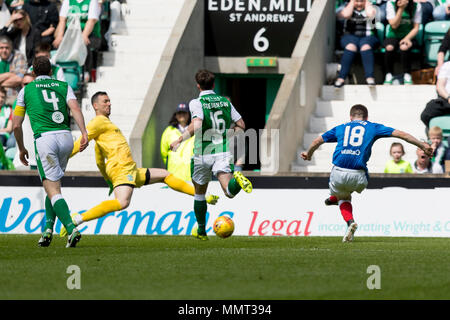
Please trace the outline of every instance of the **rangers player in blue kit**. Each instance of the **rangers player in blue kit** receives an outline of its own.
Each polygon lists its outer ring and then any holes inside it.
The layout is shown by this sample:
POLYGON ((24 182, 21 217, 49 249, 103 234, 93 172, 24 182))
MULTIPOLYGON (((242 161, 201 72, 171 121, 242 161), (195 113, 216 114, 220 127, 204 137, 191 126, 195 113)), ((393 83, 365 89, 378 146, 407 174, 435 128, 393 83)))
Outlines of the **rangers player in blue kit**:
POLYGON ((305 160, 310 160, 314 152, 321 144, 331 142, 337 142, 333 157, 333 167, 331 171, 329 181, 330 197, 325 200, 325 205, 339 205, 341 213, 348 226, 342 242, 352 242, 357 227, 353 217, 351 199, 351 194, 355 191, 360 193, 367 187, 369 175, 368 176, 367 162, 371 155, 371 149, 373 144, 377 139, 385 137, 394 137, 399 138, 420 148, 428 155, 432 156, 432 148, 426 143, 420 141, 408 133, 376 123, 368 122, 368 110, 364 105, 358 104, 351 107, 350 112, 350 122, 345 123, 335 127, 316 138, 311 144, 307 151, 301 153, 301 157, 305 160))

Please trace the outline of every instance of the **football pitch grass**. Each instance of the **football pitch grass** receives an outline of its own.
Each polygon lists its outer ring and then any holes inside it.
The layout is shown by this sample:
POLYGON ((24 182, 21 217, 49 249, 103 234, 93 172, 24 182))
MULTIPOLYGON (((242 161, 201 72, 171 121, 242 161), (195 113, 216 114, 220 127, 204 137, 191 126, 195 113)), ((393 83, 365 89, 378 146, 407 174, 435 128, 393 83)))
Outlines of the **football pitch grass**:
POLYGON ((55 234, 52 245, 46 249, 37 247, 38 235, 0 235, 0 299, 106 299, 215 300, 219 299, 256 300, 351 299, 450 299, 450 238, 426 238, 356 237, 354 243, 342 243, 339 237, 253 237, 235 236, 225 240, 212 236, 209 241, 202 241, 186 236, 94 236, 84 235, 76 248, 65 249, 65 240, 55 234), (73 275, 66 270, 71 265, 79 265, 81 289, 68 290, 67 279, 73 275), (373 271, 368 273, 368 268, 372 265, 379 266, 381 289, 368 290, 367 282, 376 284, 373 271))

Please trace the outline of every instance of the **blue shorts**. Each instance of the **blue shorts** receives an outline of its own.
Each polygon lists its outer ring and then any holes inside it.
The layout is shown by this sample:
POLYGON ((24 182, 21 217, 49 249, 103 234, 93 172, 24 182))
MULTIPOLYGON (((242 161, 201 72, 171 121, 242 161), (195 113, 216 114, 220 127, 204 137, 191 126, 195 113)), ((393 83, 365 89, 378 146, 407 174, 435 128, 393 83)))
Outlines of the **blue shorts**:
POLYGON ((370 46, 373 50, 374 49, 379 45, 379 41, 377 37, 373 35, 360 37, 350 34, 346 34, 341 37, 341 41, 340 42, 343 49, 349 44, 354 44, 357 48, 358 51, 360 51, 362 46, 366 44, 370 46))

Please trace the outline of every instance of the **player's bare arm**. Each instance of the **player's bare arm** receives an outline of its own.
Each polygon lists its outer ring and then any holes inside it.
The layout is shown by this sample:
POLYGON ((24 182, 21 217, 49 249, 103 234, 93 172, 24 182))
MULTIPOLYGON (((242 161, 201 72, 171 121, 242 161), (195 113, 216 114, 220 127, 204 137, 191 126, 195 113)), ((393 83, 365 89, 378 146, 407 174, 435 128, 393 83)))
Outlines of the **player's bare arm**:
POLYGON ((245 131, 245 123, 242 118, 240 119, 239 120, 235 122, 235 127, 233 128, 235 133, 236 134, 240 132, 241 131, 245 131))
POLYGON ((28 152, 24 145, 23 136, 22 124, 24 120, 24 116, 14 114, 12 121, 13 122, 13 126, 14 134, 19 151, 19 153, 20 161, 26 166, 28 166, 28 156, 29 158, 28 152))
POLYGON ((87 147, 89 142, 88 138, 88 134, 85 125, 84 118, 80 109, 79 105, 77 101, 73 99, 70 99, 68 103, 68 107, 69 107, 74 118, 81 132, 82 136, 81 136, 79 152, 82 152, 87 147))
POLYGON ((432 148, 428 143, 420 141, 408 133, 399 130, 395 130, 392 132, 392 136, 395 137, 399 138, 422 149, 427 155, 431 157, 433 153, 433 149, 432 148))
POLYGON ((306 152, 302 152, 301 155, 302 159, 305 160, 310 161, 314 152, 318 149, 320 145, 321 145, 325 142, 324 141, 321 135, 314 140, 313 141, 310 146, 306 152))

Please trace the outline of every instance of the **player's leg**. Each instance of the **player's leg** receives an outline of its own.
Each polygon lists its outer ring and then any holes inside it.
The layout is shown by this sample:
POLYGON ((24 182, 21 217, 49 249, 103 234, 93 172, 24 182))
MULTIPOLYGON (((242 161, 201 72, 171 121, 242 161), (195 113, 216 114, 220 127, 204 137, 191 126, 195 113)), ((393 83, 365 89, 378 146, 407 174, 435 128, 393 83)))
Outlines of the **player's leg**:
POLYGON ((74 224, 79 225, 85 222, 100 218, 111 212, 122 210, 128 207, 132 197, 134 186, 125 184, 123 185, 119 185, 114 188, 114 193, 115 199, 110 200, 106 200, 102 202, 96 206, 81 214, 73 216, 74 224))
POLYGON ((214 159, 209 155, 203 156, 194 156, 191 161, 191 165, 192 181, 194 185, 195 190, 194 201, 194 211, 198 225, 197 230, 193 229, 192 235, 202 240, 207 240, 206 229, 206 222, 207 204, 205 196, 208 186, 209 181, 211 180, 212 174, 211 170, 214 159))
MULTIPOLYGON (((35 141, 36 160, 39 174, 50 203, 46 202, 46 206, 48 210, 49 226, 53 226, 52 219, 54 224, 54 218, 53 214, 58 217, 65 228, 71 235, 70 246, 75 246, 81 236, 72 221, 70 214, 69 208, 61 193, 60 179, 64 176, 64 171, 67 165, 67 162, 73 148, 73 140, 70 132, 64 132, 45 135, 38 137, 35 141)), ((53 229, 48 228, 46 232, 53 229)))
MULTIPOLYGON (((146 185, 156 183, 164 183, 172 189, 176 191, 184 193, 193 196, 195 195, 195 190, 193 186, 181 179, 176 177, 168 171, 164 169, 156 168, 147 168, 145 175, 145 183, 142 184, 146 185)), ((216 204, 219 197, 214 195, 206 195, 206 200, 208 204, 216 204)), ((143 170, 142 168, 137 170, 143 170)))
POLYGON ((193 230, 193 235, 201 240, 208 240, 206 233, 206 217, 207 209, 206 194, 208 183, 201 185, 194 182, 193 181, 195 189, 194 202, 194 212, 196 217, 197 223, 197 230, 193 230))
POLYGON ((61 194, 60 181, 52 181, 48 179, 43 180, 43 185, 55 213, 63 225, 65 229, 69 235, 68 242, 66 247, 75 247, 79 241, 81 237, 81 235, 74 224, 70 215, 70 211, 66 201, 61 194))
POLYGON ((53 232, 53 230, 56 218, 56 213, 54 210, 50 200, 48 196, 46 196, 45 201, 45 210, 46 222, 44 227, 44 231, 41 237, 38 242, 38 246, 43 247, 47 247, 51 244, 53 232))
POLYGON ((329 197, 325 199, 325 205, 329 206, 332 205, 338 205, 338 201, 339 201, 338 197, 334 195, 330 195, 329 197))
POLYGON ((181 179, 178 178, 164 169, 156 168, 149 168, 148 171, 150 179, 147 184, 160 183, 164 183, 174 190, 180 192, 193 196, 195 193, 194 187, 181 179))
MULTIPOLYGON (((342 242, 349 242, 353 241, 354 234, 358 226, 353 218, 353 210, 351 202, 351 198, 350 193, 348 197, 344 197, 339 201, 339 205, 343 216, 346 215, 346 219, 348 227, 345 235, 342 242)), ((355 192, 361 193, 367 186, 368 182, 368 178, 367 174, 363 170, 359 170, 348 174, 347 184, 349 192, 355 192)))
POLYGON ((330 174, 330 179, 329 184, 330 194, 333 198, 333 200, 338 200, 339 209, 344 220, 347 224, 347 229, 342 242, 349 242, 353 240, 353 236, 355 231, 356 231, 357 225, 354 221, 353 217, 353 213, 351 201, 351 194, 354 189, 354 182, 353 175, 346 170, 334 166, 330 174))
POLYGON ((233 173, 232 157, 231 154, 223 154, 221 155, 214 156, 214 163, 212 167, 212 171, 217 177, 226 196, 232 198, 238 194, 242 189, 249 194, 252 190, 252 184, 240 171, 236 171, 233 173))
POLYGON ((234 198, 242 189, 242 188, 232 174, 228 172, 217 172, 217 177, 224 193, 228 198, 234 198))
MULTIPOLYGON (((135 166, 129 167, 125 167, 117 165, 118 170, 111 170, 108 174, 107 179, 112 182, 114 189, 114 193, 115 199, 109 200, 105 200, 96 206, 81 214, 76 213, 71 216, 76 226, 85 222, 100 218, 111 212, 117 211, 127 208, 130 202, 134 188, 138 183, 139 170, 137 170, 135 166)), ((62 227, 60 234, 61 238, 66 235, 66 232, 62 227)))
POLYGON ((353 210, 351 202, 351 196, 347 197, 349 198, 344 197, 342 200, 339 200, 339 207, 342 215, 347 224, 347 229, 342 241, 343 242, 352 242, 354 238, 354 235, 356 231, 358 226, 356 222, 354 221, 353 216, 353 210))

